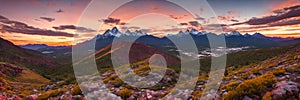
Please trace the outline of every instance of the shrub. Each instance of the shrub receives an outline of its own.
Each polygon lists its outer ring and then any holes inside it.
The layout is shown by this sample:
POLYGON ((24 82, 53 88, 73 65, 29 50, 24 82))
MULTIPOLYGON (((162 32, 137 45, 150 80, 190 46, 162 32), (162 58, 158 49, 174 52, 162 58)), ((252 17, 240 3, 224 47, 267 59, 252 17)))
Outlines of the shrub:
POLYGON ((272 93, 268 92, 263 96, 262 100, 272 100, 271 94, 272 93))
POLYGON ((225 89, 228 91, 231 91, 235 89, 240 83, 238 82, 232 81, 227 84, 221 87, 222 90, 225 89))
POLYGON ((65 93, 63 92, 65 91, 52 90, 47 92, 46 92, 42 94, 42 95, 38 97, 38 100, 46 100, 51 97, 54 97, 59 96, 65 93))
POLYGON ((5 89, 6 81, 4 79, 0 78, 0 91, 4 91, 5 89))
POLYGON ((243 99, 241 98, 245 95, 259 95, 263 92, 269 87, 273 85, 272 84, 276 83, 277 81, 276 77, 271 73, 266 73, 265 75, 261 76, 258 77, 253 79, 247 80, 238 85, 236 88, 231 91, 229 91, 227 95, 225 95, 224 99, 226 100, 230 100, 235 99, 233 100, 239 99, 243 99))
POLYGON ((203 92, 199 91, 195 92, 193 92, 192 97, 194 99, 200 98, 203 94, 203 92))
POLYGON ((117 78, 115 79, 110 81, 111 83, 114 87, 118 87, 122 85, 123 85, 123 81, 119 78, 117 78))
POLYGON ((273 74, 277 76, 284 74, 286 71, 285 69, 275 69, 277 70, 273 70, 273 74))
POLYGON ((71 90, 71 94, 74 95, 82 95, 82 92, 79 86, 77 85, 71 90))
POLYGON ((118 95, 122 97, 124 99, 128 98, 135 92, 126 88, 123 89, 118 92, 118 95))

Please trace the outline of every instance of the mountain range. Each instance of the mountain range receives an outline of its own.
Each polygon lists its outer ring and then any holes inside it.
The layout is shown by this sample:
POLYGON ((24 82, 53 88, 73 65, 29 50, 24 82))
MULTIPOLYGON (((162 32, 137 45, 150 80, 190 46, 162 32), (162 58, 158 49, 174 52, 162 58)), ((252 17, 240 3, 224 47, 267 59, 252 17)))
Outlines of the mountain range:
MULTIPOLYGON (((210 32, 200 32, 194 29, 188 30, 185 32, 180 31, 178 34, 170 34, 163 37, 157 37, 152 35, 148 35, 148 34, 138 30, 134 32, 130 32, 128 29, 125 33, 120 32, 115 26, 112 30, 108 29, 104 34, 100 34, 94 37, 96 41, 96 50, 98 50, 112 43, 113 39, 115 38, 126 37, 130 38, 131 37, 139 37, 135 42, 143 43, 144 44, 153 46, 160 49, 167 50, 176 48, 174 44, 169 38, 172 38, 183 42, 187 42, 183 40, 181 40, 190 35, 193 39, 199 50, 202 50, 210 47, 209 45, 208 34, 212 37, 221 38, 225 38, 227 48, 245 47, 258 48, 274 47, 281 46, 286 46, 290 45, 299 44, 300 43, 300 39, 298 38, 289 38, 269 37, 264 35, 260 33, 255 33, 252 35, 248 34, 248 33, 243 35, 240 33, 236 31, 234 31, 230 33, 223 33, 218 35, 210 32)), ((89 40, 85 42, 89 42, 92 40, 89 40)), ((191 44, 189 43, 184 43, 187 44, 191 44)))
POLYGON ((46 44, 28 44, 26 45, 21 45, 20 47, 27 49, 34 50, 51 49, 64 49, 68 47, 69 46, 50 46, 46 44))
MULTIPOLYGON (((227 71, 225 74, 225 80, 221 85, 221 90, 217 92, 218 97, 238 99, 249 98, 259 99, 268 94, 272 94, 273 98, 278 98, 276 96, 280 96, 271 90, 278 90, 278 88, 273 88, 268 86, 284 83, 289 79, 282 79, 282 77, 292 77, 294 82, 298 82, 297 74, 288 74, 295 70, 299 74, 298 68, 296 63, 299 62, 299 46, 291 46, 300 42, 299 39, 289 38, 275 38, 264 36, 258 33, 251 35, 242 35, 237 32, 233 32, 224 36, 231 49, 237 49, 242 48, 245 46, 258 49, 236 52, 228 54, 227 65, 227 71), (244 85, 255 86, 257 82, 259 86, 266 87, 260 81, 262 76, 266 75, 269 77, 269 73, 274 73, 275 76, 271 76, 277 78, 278 83, 274 82, 267 84, 266 91, 260 91, 253 93, 241 94, 233 91, 242 91, 245 89, 244 85), (234 74, 241 71, 247 71, 243 74, 234 74), (236 79, 237 81, 233 83, 229 80, 236 79), (280 68, 285 68, 287 69, 277 71, 280 68), (281 43, 279 44, 271 45, 273 43, 281 43), (287 46, 285 47, 276 47, 278 46, 287 46), (256 81, 252 82, 248 83, 248 81, 256 81)), ((0 68, 2 69, 0 72, 1 78, 4 78, 10 84, 5 86, 6 90, 13 86, 19 86, 11 93, 16 93, 20 90, 23 93, 18 95, 24 98, 32 93, 26 93, 34 88, 38 88, 43 84, 49 84, 45 87, 53 85, 50 81, 57 82, 57 88, 51 88, 50 91, 38 89, 42 94, 39 98, 60 97, 63 93, 58 92, 60 87, 71 86, 75 83, 71 62, 65 63, 62 58, 71 60, 72 48, 70 47, 56 48, 43 45, 30 45, 33 47, 44 47, 38 49, 28 50, 15 45, 7 40, 0 38, 0 68), (60 52, 59 55, 50 53, 41 52, 42 49, 47 51, 60 52), (48 93, 53 93, 58 93, 50 96, 48 93), (45 55, 47 55, 53 56, 51 57, 45 55), (29 86, 26 84, 32 84, 29 86), (23 84, 22 82, 27 82, 23 84)), ((108 75, 104 81, 107 86, 114 87, 113 91, 123 89, 124 87, 130 91, 135 91, 132 93, 139 94, 138 90, 133 90, 129 87, 128 87, 119 80, 112 71, 111 53, 121 50, 122 43, 126 43, 126 41, 116 43, 121 43, 119 48, 115 50, 111 50, 111 39, 123 37, 135 37, 140 36, 132 46, 129 54, 131 66, 140 75, 146 74, 149 69, 146 65, 153 54, 159 54, 166 58, 168 68, 170 68, 168 73, 160 85, 152 87, 148 90, 152 93, 159 93, 156 95, 161 95, 161 93, 156 91, 164 87, 172 87, 174 82, 172 78, 176 78, 176 72, 180 71, 180 59, 178 59, 178 54, 181 50, 174 50, 175 46, 166 36, 161 38, 150 35, 145 35, 140 31, 132 32, 136 35, 126 34, 122 33, 115 28, 106 32, 105 34, 96 36, 96 51, 94 55, 98 69, 102 76, 108 75), (172 84, 168 84, 169 80, 172 84), (175 69, 172 72, 170 69, 175 69), (113 35, 115 34, 122 34, 120 35, 113 35)), ((199 33, 197 35, 195 30, 188 30, 190 31, 180 33, 176 35, 168 35, 179 40, 180 38, 191 34, 200 51, 209 53, 209 51, 205 45, 208 45, 207 35, 221 36, 210 33, 199 33)), ((210 69, 211 61, 210 57, 204 57, 206 58, 200 59, 202 76, 198 81, 197 87, 203 86, 203 84, 207 82, 205 79, 210 69)), ((123 95, 118 92, 112 92, 124 99, 136 95, 121 96, 123 95)), ((90 40, 74 46, 79 48, 92 41, 90 40)), ((197 95, 201 93, 201 88, 197 88, 195 91, 196 95, 194 98, 198 98, 197 95)), ((291 92, 294 94, 291 97, 296 98, 299 92, 291 92)), ((85 70, 90 67, 82 64, 81 68, 85 70)), ((264 81, 268 78, 262 77, 264 81)), ((282 92, 287 92, 290 90, 286 90, 282 92)), ((120 55, 121 60, 122 62, 122 55, 120 55)), ((90 88, 88 84, 86 88, 90 88)), ((282 96, 288 97, 290 96, 283 95, 282 96)))
MULTIPOLYGON (((187 37, 191 36, 194 42, 198 48, 198 50, 206 55, 207 53, 203 52, 210 49, 210 44, 208 36, 213 37, 217 39, 221 39, 224 38, 226 42, 226 47, 219 47, 222 48, 228 48, 228 52, 232 52, 231 50, 237 51, 246 49, 263 48, 275 47, 284 46, 289 46, 297 44, 300 44, 300 38, 291 38, 269 37, 264 35, 260 33, 249 34, 247 33, 243 35, 239 32, 235 31, 228 33, 217 34, 209 32, 200 32, 194 29, 188 30, 184 32, 181 31, 176 34, 169 34, 163 37, 157 37, 143 32, 139 30, 132 32, 128 30, 126 32, 122 32, 116 27, 106 30, 103 34, 99 34, 90 40, 85 41, 73 46, 80 46, 85 44, 89 44, 95 41, 95 50, 99 50, 113 43, 114 38, 125 38, 126 43, 126 38, 130 39, 131 38, 137 38, 136 42, 151 46, 152 46, 163 51, 170 52, 174 52, 178 51, 177 47, 174 44, 170 39, 171 38, 180 41, 184 44, 192 44, 183 39, 187 37)), ((61 56, 70 55, 72 51, 72 46, 50 46, 43 44, 30 44, 28 45, 20 46, 23 48, 34 50, 41 52, 41 53, 56 57, 61 56)), ((197 55, 202 56, 203 55, 197 55)))

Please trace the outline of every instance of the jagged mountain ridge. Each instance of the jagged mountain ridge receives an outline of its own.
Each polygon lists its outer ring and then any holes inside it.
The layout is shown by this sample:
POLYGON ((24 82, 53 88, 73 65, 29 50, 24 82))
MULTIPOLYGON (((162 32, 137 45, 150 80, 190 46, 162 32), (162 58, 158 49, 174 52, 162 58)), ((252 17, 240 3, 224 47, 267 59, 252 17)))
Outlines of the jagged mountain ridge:
MULTIPOLYGON (((114 37, 127 36, 141 36, 148 35, 150 34, 144 33, 140 30, 136 30, 135 32, 132 32, 128 30, 125 31, 127 32, 121 32, 117 27, 113 27, 110 31, 110 29, 107 30, 102 34, 97 35, 96 38, 101 39, 99 38, 104 38, 112 36, 114 37)), ((244 35, 237 31, 233 31, 229 33, 222 33, 218 35, 223 36, 229 37, 232 36, 241 36, 248 37, 250 36, 260 38, 267 38, 273 40, 271 39, 278 40, 276 39, 287 40, 291 40, 296 38, 287 38, 273 37, 269 37, 262 34, 258 32, 256 32, 253 34, 252 35, 248 33, 244 34, 244 35)), ((163 37, 174 36, 179 36, 179 37, 183 35, 187 35, 189 34, 199 36, 209 34, 216 34, 214 33, 208 32, 202 31, 204 32, 199 32, 198 30, 194 29, 189 29, 191 30, 187 30, 184 32, 180 31, 176 34, 168 34, 165 36, 163 37)))
MULTIPOLYGON (((300 43, 300 39, 296 38, 286 38, 270 37, 264 36, 264 35, 260 33, 256 33, 252 35, 248 34, 246 34, 242 35, 242 34, 236 31, 234 31, 230 33, 223 33, 218 35, 210 32, 198 32, 198 31, 194 29, 188 30, 185 32, 180 31, 178 34, 170 34, 163 37, 155 37, 155 36, 144 33, 138 30, 135 32, 126 31, 126 33, 123 33, 119 31, 115 26, 112 30, 107 30, 104 34, 100 34, 95 37, 96 43, 96 50, 100 49, 112 43, 112 42, 114 38, 125 37, 140 37, 134 42, 138 42, 156 47, 162 49, 168 50, 170 49, 174 49, 175 45, 173 43, 169 38, 172 38, 180 41, 185 37, 189 35, 194 39, 196 45, 197 45, 198 49, 209 48, 209 41, 207 37, 209 35, 219 38, 225 37, 227 47, 247 47, 245 46, 256 48, 276 47, 279 46, 288 46, 298 44, 300 43)), ((182 42, 187 42, 183 40, 182 40, 182 42)), ((187 44, 191 44, 189 43, 184 43, 187 44)), ((88 42, 90 41, 85 41, 88 42)))
MULTIPOLYGON (((218 35, 210 32, 200 32, 194 29, 188 30, 184 32, 181 31, 177 34, 170 34, 163 37, 158 37, 144 33, 140 30, 135 30, 137 31, 132 32, 128 30, 124 33, 120 32, 118 28, 114 26, 114 28, 108 30, 103 33, 105 34, 100 34, 96 35, 93 39, 85 41, 79 44, 73 46, 79 46, 83 44, 88 44, 93 43, 94 39, 96 41, 95 46, 95 50, 99 50, 109 45, 113 42, 114 38, 121 38, 119 37, 125 38, 138 37, 138 39, 134 41, 136 42, 143 43, 143 44, 155 47, 156 48, 166 52, 174 51, 178 50, 174 44, 169 38, 172 38, 181 42, 188 45, 191 44, 185 40, 185 37, 190 36, 194 39, 193 40, 198 48, 199 52, 200 51, 206 50, 210 48, 210 43, 207 36, 209 35, 218 38, 225 38, 226 42, 226 48, 265 48, 283 46, 291 46, 296 44, 300 44, 300 39, 298 38, 288 38, 272 37, 264 36, 263 34, 259 33, 249 34, 247 33, 243 35, 240 33, 236 31, 234 31, 230 33, 223 33, 218 35)), ((45 54, 53 57, 70 56, 70 55, 72 51, 72 46, 68 46, 70 47, 62 47, 62 49, 54 49, 56 48, 48 49, 44 49, 46 48, 35 50, 45 54)))

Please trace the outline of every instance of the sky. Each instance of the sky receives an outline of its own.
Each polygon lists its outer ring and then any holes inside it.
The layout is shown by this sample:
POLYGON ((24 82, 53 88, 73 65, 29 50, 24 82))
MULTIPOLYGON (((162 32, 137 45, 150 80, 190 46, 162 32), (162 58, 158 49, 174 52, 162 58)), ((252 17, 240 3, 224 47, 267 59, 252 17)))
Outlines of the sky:
POLYGON ((102 34, 108 29, 116 27, 123 32, 127 30, 131 31, 140 30, 145 33, 157 36, 163 36, 167 34, 176 34, 180 31, 185 31, 192 28, 201 31, 212 32, 217 34, 224 33, 229 33, 233 31, 238 31, 243 34, 247 33, 251 34, 258 32, 268 36, 279 37, 293 37, 300 38, 300 0, 97 0, 93 1, 89 0, 5 0, 0 2, 0 37, 8 40, 18 45, 34 44, 63 45, 72 45, 92 38, 98 34, 102 34), (74 37, 79 38, 80 41, 74 42, 74 37))

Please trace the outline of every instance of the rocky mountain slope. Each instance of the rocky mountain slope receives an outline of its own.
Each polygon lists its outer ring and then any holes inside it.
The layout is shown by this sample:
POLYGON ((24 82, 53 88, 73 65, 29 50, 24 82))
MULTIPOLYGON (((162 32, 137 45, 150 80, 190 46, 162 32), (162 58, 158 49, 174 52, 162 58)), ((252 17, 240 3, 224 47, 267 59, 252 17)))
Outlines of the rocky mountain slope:
POLYGON ((56 62, 50 57, 44 55, 38 52, 21 48, 8 41, 1 38, 0 39, 0 61, 5 62, 7 62, 15 64, 29 65, 39 67, 50 68, 55 67, 57 66, 57 62, 56 62))
POLYGON ((227 69, 229 74, 225 77, 223 81, 223 85, 220 90, 220 97, 226 100, 238 99, 251 100, 258 100, 262 99, 267 100, 292 100, 299 99, 299 92, 300 76, 299 78, 300 72, 300 46, 297 46, 285 53, 275 57, 266 60, 260 63, 256 64, 251 64, 240 68, 236 68, 232 67, 227 69))

